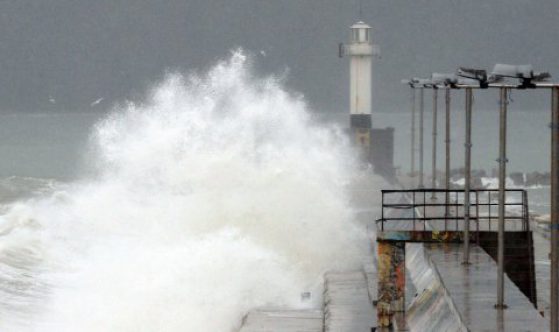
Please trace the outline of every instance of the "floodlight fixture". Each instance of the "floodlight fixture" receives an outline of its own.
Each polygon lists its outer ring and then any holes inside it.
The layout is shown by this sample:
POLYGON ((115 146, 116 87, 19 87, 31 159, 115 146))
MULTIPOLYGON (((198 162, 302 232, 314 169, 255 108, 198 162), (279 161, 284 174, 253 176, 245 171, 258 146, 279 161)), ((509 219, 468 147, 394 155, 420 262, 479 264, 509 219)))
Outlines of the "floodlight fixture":
POLYGON ((458 79, 456 75, 451 73, 433 73, 431 77, 431 81, 435 83, 435 84, 449 86, 454 85, 457 83, 458 79))
POLYGON ((479 87, 483 89, 488 88, 489 84, 489 82, 486 70, 470 68, 460 67, 457 72, 457 76, 469 79, 475 80, 479 85, 479 87))
POLYGON ((403 84, 411 86, 409 87, 411 88, 415 88, 414 83, 415 82, 411 79, 405 79, 401 80, 402 85, 403 84))
POLYGON ((491 74, 498 76, 514 78, 533 78, 533 69, 532 65, 518 65, 500 64, 496 64, 491 74))
POLYGON ((532 88, 536 88, 536 82, 544 82, 550 79, 551 75, 547 72, 534 72, 532 65, 518 65, 500 64, 496 64, 493 69, 491 76, 497 79, 508 78, 516 78, 520 80, 520 85, 516 88, 521 89, 532 88))
POLYGON ((455 74, 449 73, 432 73, 432 81, 439 85, 443 85, 446 87, 453 89, 458 89, 471 86, 478 86, 479 82, 477 80, 469 78, 460 77, 455 74))
POLYGON ((535 72, 534 75, 533 81, 538 82, 546 82, 550 80, 552 76, 551 75, 549 72, 535 72))
POLYGON ((459 77, 458 78, 456 85, 457 87, 464 86, 474 86, 480 83, 476 80, 467 78, 459 77))
POLYGON ((420 87, 427 88, 438 89, 439 87, 436 82, 435 83, 432 79, 418 78, 414 78, 411 80, 415 83, 414 84, 420 87))

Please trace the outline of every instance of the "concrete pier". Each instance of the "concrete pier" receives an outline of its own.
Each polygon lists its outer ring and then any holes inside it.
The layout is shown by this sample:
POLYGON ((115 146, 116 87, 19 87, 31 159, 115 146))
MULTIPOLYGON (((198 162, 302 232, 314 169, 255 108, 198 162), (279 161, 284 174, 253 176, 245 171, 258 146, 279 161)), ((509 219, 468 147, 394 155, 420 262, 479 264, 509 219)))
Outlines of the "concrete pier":
POLYGON ((406 331, 542 331, 548 329, 548 323, 536 309, 536 293, 532 236, 527 219, 525 195, 520 195, 518 205, 522 205, 522 214, 507 214, 506 219, 508 228, 505 234, 507 273, 504 284, 505 303, 509 305, 508 309, 498 310, 494 307, 497 302, 497 268, 495 260, 495 231, 491 226, 491 200, 479 205, 477 197, 474 205, 476 226, 470 225, 473 232, 468 242, 471 247, 471 264, 463 265, 464 245, 463 218, 465 214, 462 205, 463 199, 458 198, 451 205, 456 211, 448 218, 445 212, 445 207, 425 199, 428 190, 408 191, 382 191, 392 196, 382 198, 383 212, 377 228, 377 240, 379 244, 378 289, 379 296, 377 305, 378 325, 383 328, 394 328, 398 323, 397 318, 402 315, 398 304, 402 302, 400 287, 405 287, 407 297, 411 286, 418 290, 413 300, 406 299, 406 331), (402 276, 400 263, 405 258, 407 273, 412 276, 406 283, 411 281, 414 285, 401 285, 402 276), (417 254, 418 246, 425 249, 421 255, 417 254), (391 259, 385 259, 386 252, 391 259))
MULTIPOLYGON (((416 210, 407 208, 408 200, 403 198, 392 202, 399 207, 389 216, 403 219, 390 221, 390 230, 374 232, 378 225, 369 212, 363 214, 360 219, 369 231, 371 250, 361 269, 349 271, 335 271, 324 274, 323 305, 315 310, 300 310, 256 308, 247 314, 242 323, 241 332, 299 332, 332 331, 341 332, 370 331, 374 328, 378 331, 400 330, 424 332, 431 331, 548 331, 548 321, 542 317, 530 300, 509 278, 505 277, 505 299, 508 309, 495 310, 496 297, 497 267, 495 261, 488 252, 476 244, 477 239, 483 244, 486 235, 495 230, 481 227, 480 237, 472 235, 470 265, 462 265, 463 248, 460 225, 453 231, 439 231, 431 225, 441 221, 432 220, 415 224, 422 230, 414 230, 407 218, 423 215, 416 210), (405 241, 405 269, 385 270, 387 278, 398 275, 400 280, 405 276, 405 299, 397 299, 388 307, 399 310, 392 313, 384 323, 392 327, 381 327, 381 321, 377 320, 382 291, 377 291, 382 285, 380 276, 382 257, 377 256, 379 249, 378 244, 384 240, 405 241)), ((392 290, 401 282, 387 280, 392 290)), ((429 215, 434 215, 433 206, 429 215)), ((472 231, 476 234, 476 229, 472 227, 472 231)))
POLYGON ((281 332, 292 332, 296 331, 305 332, 323 332, 323 315, 322 311, 316 310, 268 310, 262 309, 250 312, 243 320, 242 326, 239 332, 264 332, 268 331, 281 332))
MULTIPOLYGON (((421 332, 432 331, 548 331, 548 322, 538 312, 529 300, 507 276, 505 279, 505 298, 509 308, 505 310, 497 310, 493 307, 496 300, 496 263, 484 250, 473 244, 471 248, 471 265, 465 266, 461 264, 462 244, 425 243, 409 243, 406 248, 407 291, 406 313, 394 317, 393 326, 396 330, 404 330, 421 332)), ((342 272, 333 272, 325 274, 324 304, 322 310, 287 310, 255 309, 244 318, 240 332, 312 332, 325 331, 348 332, 360 331, 369 332, 374 326, 379 332, 387 329, 378 328, 376 309, 373 304, 376 300, 376 272, 370 264, 362 270, 342 272)))
POLYGON ((372 328, 376 327, 376 315, 371 294, 376 294, 376 284, 375 271, 357 270, 356 271, 330 272, 325 274, 325 285, 323 297, 323 310, 304 310, 256 309, 247 314, 244 318, 239 332, 370 332, 372 328))
POLYGON ((366 277, 365 271, 349 271, 347 272, 326 273, 325 278, 324 307, 324 331, 370 331, 371 327, 376 326, 376 315, 372 315, 374 308, 370 295, 368 281, 366 277))
POLYGON ((548 321, 540 315, 534 306, 512 281, 505 275, 504 291, 505 302, 509 308, 502 310, 498 310, 493 307, 497 299, 495 290, 498 282, 495 277, 497 273, 497 264, 484 250, 477 246, 471 246, 471 265, 462 265, 460 259, 462 252, 461 244, 426 244, 428 254, 437 268, 443 282, 466 325, 470 331, 547 331, 549 327, 548 321))

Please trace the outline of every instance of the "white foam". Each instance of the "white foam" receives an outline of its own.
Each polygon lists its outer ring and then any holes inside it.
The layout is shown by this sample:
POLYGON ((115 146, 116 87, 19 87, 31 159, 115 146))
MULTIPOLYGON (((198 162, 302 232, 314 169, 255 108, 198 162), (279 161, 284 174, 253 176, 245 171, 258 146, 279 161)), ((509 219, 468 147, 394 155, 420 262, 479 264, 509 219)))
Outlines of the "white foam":
POLYGON ((354 225, 347 185, 354 170, 354 158, 340 129, 313 126, 303 99, 286 92, 275 78, 254 78, 244 55, 236 51, 230 59, 219 63, 204 76, 170 75, 154 89, 145 103, 126 105, 117 109, 97 126, 92 136, 91 152, 87 159, 95 176, 83 179, 48 197, 17 204, 0 218, 0 228, 8 234, 0 237, 0 250, 31 245, 39 252, 40 262, 29 261, 24 269, 44 284, 44 298, 28 291, 20 296, 36 296, 41 305, 28 319, 16 322, 0 315, 0 330, 72 331, 232 331, 237 327, 243 314, 251 308, 273 304, 298 308, 318 306, 322 272, 331 269, 356 268, 365 247, 364 234, 354 225), (313 302, 301 302, 301 292, 311 291, 313 302), (15 242, 11 236, 16 233, 27 240, 15 242))

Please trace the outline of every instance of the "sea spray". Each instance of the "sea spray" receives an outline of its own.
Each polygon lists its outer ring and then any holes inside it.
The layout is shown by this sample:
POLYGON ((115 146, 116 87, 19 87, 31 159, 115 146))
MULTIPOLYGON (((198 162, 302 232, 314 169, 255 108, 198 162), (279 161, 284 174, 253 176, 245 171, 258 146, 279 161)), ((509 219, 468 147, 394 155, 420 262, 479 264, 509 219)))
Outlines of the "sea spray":
MULTIPOLYGON (((321 275, 325 270, 358 268, 367 246, 362 228, 353 221, 349 190, 352 174, 357 170, 355 159, 340 129, 320 127, 312 122, 303 99, 285 91, 278 78, 255 78, 243 52, 234 52, 229 60, 220 62, 204 75, 170 75, 141 103, 129 103, 117 108, 94 128, 87 162, 94 174, 43 197, 15 203, 0 218, 0 279, 9 269, 11 281, 31 277, 20 291, 2 304, 6 310, 17 307, 17 314, 1 314, 0 331, 235 331, 247 310, 265 306, 296 308, 320 307, 321 275), (12 265, 6 256, 21 255, 21 261, 12 265), (304 292, 311 292, 313 301, 301 301, 304 292)), ((0 290, 9 293, 10 284, 4 282, 0 290)))

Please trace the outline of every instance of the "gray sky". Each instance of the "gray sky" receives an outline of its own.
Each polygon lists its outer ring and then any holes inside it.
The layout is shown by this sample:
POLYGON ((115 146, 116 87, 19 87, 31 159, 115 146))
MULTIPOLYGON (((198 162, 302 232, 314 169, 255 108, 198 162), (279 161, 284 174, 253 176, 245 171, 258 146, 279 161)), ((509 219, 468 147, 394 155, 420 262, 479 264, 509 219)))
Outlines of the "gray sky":
MULTIPOLYGON (((0 0, 0 110, 4 112, 23 111, 91 111, 89 104, 102 96, 110 103, 141 95, 147 86, 161 78, 166 70, 202 70, 220 58, 226 57, 230 48, 241 47, 256 54, 263 49, 267 57, 258 57, 257 68, 265 73, 282 72, 289 67, 288 87, 303 93, 315 110, 323 112, 347 112, 347 59, 337 59, 337 43, 347 40, 348 26, 358 19, 358 1, 328 0, 170 0, 164 1, 126 0, 0 0), (56 100, 56 104, 49 103, 50 95, 56 100)), ((373 26, 375 40, 381 46, 382 58, 375 62, 374 111, 388 112, 408 109, 408 100, 401 95, 407 92, 400 84, 401 78, 426 75, 433 71, 452 71, 460 65, 490 67, 496 62, 532 63, 536 69, 547 69, 559 79, 559 30, 556 23, 559 16, 559 2, 555 0, 389 0, 370 1, 363 0, 363 19, 373 26)), ((546 107, 549 98, 518 97, 517 108, 546 107)), ((484 104, 491 108, 493 96, 489 94, 484 104)))

